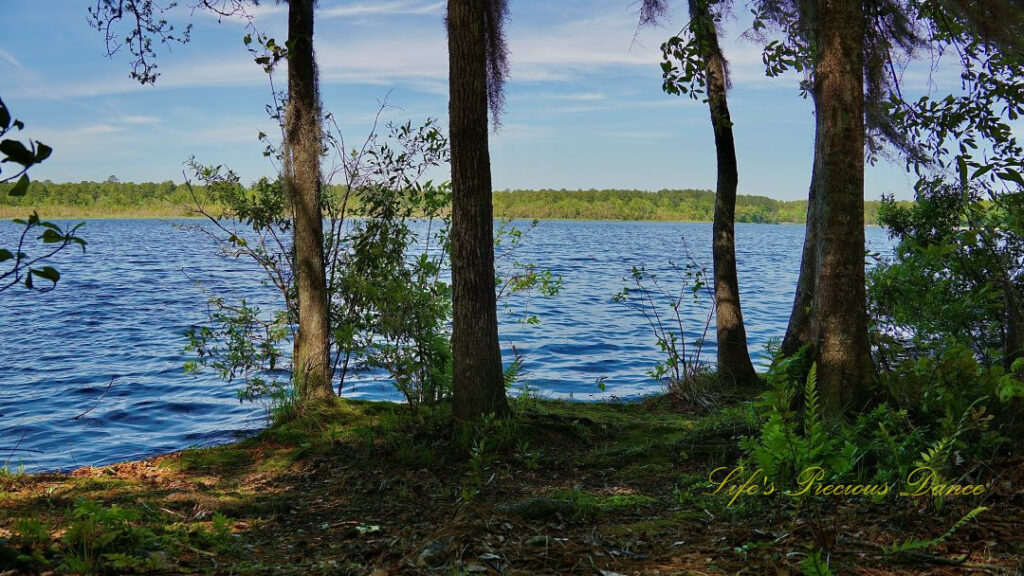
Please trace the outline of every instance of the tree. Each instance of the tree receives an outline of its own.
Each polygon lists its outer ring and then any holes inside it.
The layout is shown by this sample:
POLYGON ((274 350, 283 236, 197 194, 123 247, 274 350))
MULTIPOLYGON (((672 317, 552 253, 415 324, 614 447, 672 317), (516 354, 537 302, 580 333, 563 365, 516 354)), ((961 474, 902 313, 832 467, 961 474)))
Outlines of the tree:
POLYGON ((504 415, 508 410, 498 337, 495 284, 492 193, 488 139, 488 109, 489 105, 496 121, 502 104, 502 81, 507 70, 506 51, 502 34, 502 23, 507 13, 505 0, 448 0, 447 21, 449 61, 449 99, 452 191, 451 255, 453 300, 452 346, 453 364, 453 412, 456 419, 467 422, 489 413, 504 415))
MULTIPOLYGON (((805 235, 802 247, 801 260, 793 304, 785 335, 780 346, 779 354, 784 357, 792 356, 798 352, 802 346, 810 342, 811 311, 814 298, 817 263, 817 229, 819 225, 816 185, 816 174, 817 162, 812 160, 812 172, 808 195, 805 228, 805 235)), ((814 143, 814 158, 818 156, 817 142, 814 143)), ((817 98, 812 95, 817 110, 817 98)))
MULTIPOLYGON (((886 145, 898 152, 921 177, 917 188, 930 187, 928 171, 958 166, 965 184, 967 168, 975 170, 969 181, 988 172, 990 181, 1015 181, 1020 154, 1002 117, 1013 118, 1020 109, 1019 91, 1011 88, 1019 74, 1019 61, 1007 56, 1022 54, 1019 31, 1024 15, 1013 1, 966 3, 955 0, 876 0, 859 6, 798 0, 761 0, 756 8, 755 29, 771 21, 785 32, 786 41, 769 43, 764 54, 770 76, 791 67, 811 72, 804 89, 815 98, 817 137, 803 261, 791 318, 781 352, 789 355, 805 344, 812 344, 812 353, 823 354, 822 345, 841 350, 842 364, 866 363, 870 355, 860 324, 860 294, 836 288, 844 284, 860 286, 860 266, 854 266, 853 242, 836 229, 835 225, 856 225, 842 215, 856 212, 849 203, 853 195, 849 174, 863 174, 863 166, 853 165, 853 150, 841 136, 820 141, 826 133, 839 134, 844 128, 843 119, 864 117, 864 148, 861 153, 871 162, 886 145), (937 57, 949 48, 961 58, 964 96, 932 100, 927 96, 913 104, 903 101, 897 65, 923 50, 937 57), (854 81, 850 66, 858 59, 862 68, 861 114, 841 103, 836 109, 837 97, 853 103, 852 84, 845 86, 834 72, 828 79, 817 78, 823 70, 846 69, 849 83, 854 81), (977 147, 980 139, 989 142, 994 158, 982 163, 972 158, 969 150, 977 147), (857 311, 840 307, 841 322, 834 316, 829 302, 856 302, 857 311), (843 30, 832 17, 838 13, 850 18, 843 30), (959 153, 949 154, 947 140, 959 141, 959 153), (822 296, 820 282, 823 276, 833 280, 822 296), (825 167, 841 178, 825 177, 818 172, 825 167), (834 88, 828 95, 818 93, 827 86, 834 88), (823 310, 833 317, 819 318, 817 312, 823 310), (836 260, 837 250, 842 251, 842 261, 836 260), (846 167, 835 162, 845 158, 846 167)), ((841 370, 822 369, 827 381, 822 393, 829 396, 827 388, 852 389, 841 370)), ((1015 318, 1017 307, 1004 279, 1008 318, 1015 318)), ((869 378, 855 370, 852 378, 863 385, 869 378)), ((846 127, 848 136, 860 128, 846 127)))
MULTIPOLYGON (((717 179, 713 223, 713 268, 717 345, 718 375, 726 380, 745 383, 756 382, 758 378, 750 359, 740 300, 735 253, 735 221, 738 174, 735 143, 727 96, 729 84, 727 62, 719 44, 716 18, 711 5, 717 0, 688 0, 690 19, 684 38, 676 36, 663 45, 664 91, 673 94, 687 93, 694 98, 705 92, 715 139, 717 162, 717 179), (671 57, 681 65, 674 66, 671 57)), ((666 6, 658 0, 648 0, 641 14, 641 24, 655 22, 659 14, 664 14, 666 6)))
MULTIPOLYGON (((313 44, 315 0, 294 0, 289 2, 288 41, 284 49, 270 43, 271 56, 258 59, 269 70, 283 54, 288 63, 288 100, 284 115, 283 177, 285 194, 291 205, 293 219, 294 265, 298 305, 298 332, 294 342, 293 361, 293 382, 300 402, 311 401, 332 395, 328 308, 323 246, 320 158, 323 151, 318 81, 313 44)), ((89 10, 91 24, 106 34, 108 54, 112 54, 122 48, 112 27, 119 21, 128 17, 133 25, 125 41, 133 58, 132 77, 143 84, 155 82, 157 75, 152 40, 163 42, 188 42, 190 27, 180 34, 160 16, 165 9, 150 0, 97 0, 96 7, 89 10)), ((202 0, 199 5, 220 16, 246 17, 246 0, 202 0)), ((246 44, 252 40, 247 34, 246 44)))
POLYGON ((1024 292, 1020 280, 1020 217, 1024 186, 1024 151, 1010 123, 1024 113, 1024 93, 1019 82, 1024 73, 1024 41, 1018 31, 1024 27, 1024 12, 1017 1, 999 0, 983 3, 966 3, 953 0, 909 0, 907 9, 920 23, 920 35, 938 53, 954 47, 961 69, 961 92, 938 99, 928 95, 909 103, 898 92, 890 96, 885 108, 908 138, 927 153, 921 158, 909 157, 906 164, 920 176, 914 190, 921 210, 908 218, 890 219, 892 233, 900 236, 908 256, 924 245, 924 252, 941 248, 947 255, 970 253, 969 268, 942 261, 954 281, 973 284, 979 293, 999 294, 1000 319, 993 322, 1003 334, 1003 359, 1008 370, 1024 352, 1024 292), (935 220, 945 221, 947 237, 941 237, 935 220), (906 233, 916 227, 930 232, 923 242, 920 232, 906 233))
POLYGON ((819 379, 824 411, 834 415, 862 400, 873 377, 864 288, 863 178, 865 154, 873 160, 884 142, 913 158, 920 154, 885 112, 884 101, 899 86, 893 65, 894 57, 909 56, 920 44, 912 23, 897 1, 881 0, 865 4, 808 0, 761 0, 756 6, 753 30, 762 33, 770 24, 782 31, 783 41, 765 42, 764 59, 768 76, 776 76, 791 68, 805 73, 801 91, 812 98, 815 111, 815 146, 801 266, 790 320, 780 352, 789 356, 807 344, 819 363, 819 379))
POLYGON ((870 273, 869 294, 876 328, 889 344, 879 355, 883 367, 891 357, 896 364, 909 350, 912 355, 944 350, 949 347, 966 345, 985 367, 1001 363, 1008 373, 1024 351, 1020 298, 1024 295, 1024 262, 1018 256, 1024 253, 1024 192, 989 197, 984 185, 972 184, 966 188, 938 178, 918 184, 913 205, 899 206, 889 198, 882 205, 880 217, 896 244, 893 256, 877 265, 870 273))
POLYGON ((815 46, 813 90, 818 103, 815 138, 817 150, 814 169, 818 207, 817 250, 810 336, 814 345, 818 371, 818 387, 825 413, 835 415, 863 401, 874 376, 868 337, 866 302, 864 196, 865 133, 864 112, 864 59, 866 17, 862 0, 814 0, 815 19, 811 30, 815 46))
POLYGON ((307 401, 332 396, 328 306, 323 247, 320 158, 323 151, 318 79, 313 46, 314 22, 314 0, 290 0, 289 5, 288 30, 288 99, 285 115, 285 138, 283 150, 283 177, 286 194, 292 206, 294 225, 294 256, 298 306, 298 329, 293 355, 294 385, 300 400, 307 401))

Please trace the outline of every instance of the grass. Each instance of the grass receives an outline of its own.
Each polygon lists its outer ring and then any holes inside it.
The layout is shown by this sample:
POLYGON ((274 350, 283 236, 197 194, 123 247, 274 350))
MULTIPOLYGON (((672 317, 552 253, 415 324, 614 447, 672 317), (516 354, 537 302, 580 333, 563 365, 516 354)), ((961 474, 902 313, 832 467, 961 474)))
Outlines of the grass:
MULTIPOLYGON (((579 403, 532 399, 520 405, 514 422, 481 427, 468 438, 454 432, 445 409, 411 411, 407 406, 381 402, 339 401, 327 403, 245 441, 217 447, 187 450, 143 461, 81 469, 71 474, 10 474, 0 478, 0 571, 103 573, 296 574, 567 574, 728 574, 799 573, 799 563, 808 555, 806 526, 781 524, 778 507, 752 498, 727 508, 719 495, 707 495, 707 473, 717 465, 734 465, 736 437, 755 426, 747 403, 735 403, 700 417, 677 411, 667 397, 636 403, 579 403)), ((857 502, 846 515, 839 546, 830 555, 835 574, 966 574, 940 562, 906 566, 884 558, 880 546, 915 536, 930 537, 960 511, 952 501, 941 514, 857 502)), ((1024 560, 1015 519, 1022 517, 1024 503, 1009 492, 987 504, 1008 520, 995 536, 971 525, 959 530, 935 556, 946 559, 970 551, 972 564, 1013 572, 1024 560)))
POLYGON ((43 206, 22 206, 0 205, 0 219, 25 218, 35 210, 44 220, 131 219, 173 219, 194 218, 198 217, 195 212, 185 207, 168 204, 154 204, 147 206, 123 207, 51 205, 43 206))

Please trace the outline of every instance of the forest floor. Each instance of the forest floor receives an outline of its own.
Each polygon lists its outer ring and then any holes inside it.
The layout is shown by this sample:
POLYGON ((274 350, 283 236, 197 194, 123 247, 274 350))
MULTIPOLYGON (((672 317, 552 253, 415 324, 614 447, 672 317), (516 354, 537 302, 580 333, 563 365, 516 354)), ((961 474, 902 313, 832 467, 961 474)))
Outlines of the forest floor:
POLYGON ((1003 462, 984 496, 947 499, 938 510, 933 501, 894 497, 880 502, 842 496, 823 506, 806 506, 795 498, 744 496, 729 505, 730 495, 712 493, 709 473, 719 466, 736 466, 738 437, 752 432, 750 403, 734 403, 701 417, 679 409, 665 396, 636 403, 577 403, 531 399, 517 402, 517 416, 508 424, 493 423, 457 438, 442 415, 388 403, 341 401, 237 444, 185 451, 141 461, 78 470, 70 474, 8 474, 0 476, 0 575, 40 572, 266 574, 623 574, 801 574, 800 565, 816 547, 833 574, 1024 574, 1024 461, 1003 462), (882 548, 910 538, 936 539, 978 504, 990 509, 945 540, 907 554, 886 555, 882 548))

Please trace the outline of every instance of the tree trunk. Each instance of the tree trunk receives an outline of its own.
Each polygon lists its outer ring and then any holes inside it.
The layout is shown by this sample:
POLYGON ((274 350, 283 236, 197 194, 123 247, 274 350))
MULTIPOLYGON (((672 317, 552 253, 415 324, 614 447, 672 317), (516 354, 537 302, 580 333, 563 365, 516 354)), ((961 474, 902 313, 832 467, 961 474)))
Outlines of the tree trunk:
MULTIPOLYGON (((820 153, 816 138, 809 191, 805 231, 800 269, 793 305, 786 333, 779 350, 781 357, 790 357, 811 341, 810 325, 811 321, 811 311, 814 299, 817 262, 817 232, 819 216, 817 186, 817 177, 818 157, 820 153)), ((817 95, 812 92, 816 118, 820 113, 817 95)))
POLYGON ((1004 352, 1004 360, 1005 368, 1009 371, 1015 361, 1019 358, 1024 357, 1024 312, 1021 308, 1020 300, 1013 283, 1004 271, 1003 276, 1003 283, 1004 301, 1006 313, 1006 326, 1004 352))
POLYGON ((313 46, 314 20, 314 0, 291 0, 289 4, 288 101, 285 118, 284 181, 287 195, 293 210, 294 257, 293 266, 297 283, 298 329, 293 352, 293 379, 298 400, 303 403, 333 395, 330 365, 328 303, 323 248, 323 226, 320 205, 321 188, 320 161, 322 146, 318 81, 313 46))
POLYGON ((493 233, 493 212, 488 137, 488 96, 485 23, 485 0, 448 0, 449 87, 450 91, 449 115, 452 179, 452 219, 450 236, 453 295, 452 351, 453 357, 453 414, 458 421, 473 421, 483 414, 493 413, 504 416, 508 412, 497 327, 493 233))
POLYGON ((750 359, 740 301, 735 252, 735 211, 738 180, 737 160, 731 119, 727 98, 726 64, 718 42, 716 26, 710 10, 708 0, 689 0, 689 9, 696 41, 702 47, 709 109, 715 138, 717 158, 717 183, 713 230, 713 267, 716 310, 717 360, 719 377, 727 381, 741 383, 755 383, 759 379, 750 359))
POLYGON ((824 413, 836 417, 848 409, 861 407, 874 376, 867 330, 865 274, 864 173, 864 144, 865 140, 863 58, 865 12, 861 0, 816 0, 817 15, 815 33, 819 51, 815 69, 815 91, 820 99, 819 113, 816 118, 816 140, 821 152, 817 161, 819 224, 817 231, 817 265, 811 331, 818 368, 818 385, 824 413))

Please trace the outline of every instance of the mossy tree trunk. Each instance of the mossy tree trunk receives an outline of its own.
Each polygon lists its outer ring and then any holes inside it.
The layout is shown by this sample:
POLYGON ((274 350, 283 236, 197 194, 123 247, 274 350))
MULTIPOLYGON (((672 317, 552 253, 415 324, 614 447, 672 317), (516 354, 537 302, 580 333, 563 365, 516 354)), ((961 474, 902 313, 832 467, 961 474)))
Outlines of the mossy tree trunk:
POLYGON ((317 71, 313 46, 314 20, 314 0, 290 0, 289 5, 288 28, 288 102, 285 115, 284 182, 287 196, 293 212, 294 256, 293 267, 297 285, 298 327, 293 354, 293 380, 299 403, 307 402, 332 396, 329 344, 328 298, 324 261, 320 161, 323 149, 317 71))
POLYGON ((449 56, 449 109, 452 185, 451 259, 453 294, 452 350, 453 356, 453 411, 455 419, 465 422, 474 421, 482 414, 506 415, 508 411, 498 336, 495 286, 492 191, 488 142, 488 84, 486 0, 449 0, 447 21, 449 56))

